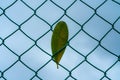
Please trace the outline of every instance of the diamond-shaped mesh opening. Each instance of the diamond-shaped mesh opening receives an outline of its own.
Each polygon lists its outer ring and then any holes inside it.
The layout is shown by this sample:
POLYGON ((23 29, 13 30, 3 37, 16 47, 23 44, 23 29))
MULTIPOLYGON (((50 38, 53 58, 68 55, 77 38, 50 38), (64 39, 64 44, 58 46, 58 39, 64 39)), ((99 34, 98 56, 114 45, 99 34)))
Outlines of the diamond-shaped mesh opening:
POLYGON ((62 0, 0 0, 0 80, 120 80, 119 73, 120 75, 120 18, 120 0, 66 0, 68 1, 62 0), (65 52, 61 60, 59 66, 58 70, 56 64, 52 58, 51 43, 51 38, 53 30, 56 24, 62 20, 67 23, 69 31, 69 38, 67 47, 65 52))

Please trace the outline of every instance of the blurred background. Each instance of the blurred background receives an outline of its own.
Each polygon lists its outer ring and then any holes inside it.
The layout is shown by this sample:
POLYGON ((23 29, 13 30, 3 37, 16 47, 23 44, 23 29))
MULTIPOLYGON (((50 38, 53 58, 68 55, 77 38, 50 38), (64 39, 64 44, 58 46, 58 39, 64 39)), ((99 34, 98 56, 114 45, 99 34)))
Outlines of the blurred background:
POLYGON ((119 77, 120 71, 120 0, 63 0, 0 0, 0 80, 120 80, 120 75, 119 77), (51 40, 52 32, 55 26, 59 21, 64 21, 67 23, 69 31, 69 43, 59 65, 59 70, 55 63, 52 59, 51 46, 51 40))

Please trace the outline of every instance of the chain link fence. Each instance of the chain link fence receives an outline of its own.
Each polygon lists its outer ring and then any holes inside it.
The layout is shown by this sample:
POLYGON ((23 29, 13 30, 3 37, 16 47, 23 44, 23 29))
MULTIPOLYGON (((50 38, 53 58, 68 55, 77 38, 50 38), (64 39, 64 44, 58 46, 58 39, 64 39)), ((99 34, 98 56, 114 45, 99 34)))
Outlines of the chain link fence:
MULTIPOLYGON (((54 80, 68 80, 120 80, 119 74, 120 72, 118 67, 120 67, 119 60, 120 62, 120 55, 119 57, 120 49, 120 1, 118 0, 69 0, 67 1, 61 0, 10 0, 12 1, 7 0, 1 0, 0 3, 0 57, 0 80, 54 80), (56 70, 54 63, 52 59, 52 55, 50 49, 46 46, 50 46, 52 30, 54 29, 55 24, 61 20, 69 21, 70 20, 68 24, 68 28, 70 28, 69 25, 71 24, 75 25, 70 29, 70 35, 67 47, 65 54, 70 53, 74 53, 72 54, 65 55, 69 58, 67 63, 61 61, 59 65, 60 69, 56 70), (77 11, 76 5, 79 6, 80 10, 85 8, 86 10, 81 11, 82 14, 74 12, 74 10, 77 11), (69 63, 73 64, 71 60, 77 60, 75 66, 69 65, 69 63), (52 12, 59 9, 61 12, 52 12), (35 60, 33 64, 31 64, 31 60, 35 60), (36 27, 37 25, 41 25, 41 28, 36 27), (54 68, 47 66, 51 64, 54 68), (100 64, 97 58, 102 61, 100 64), (71 34, 71 29, 75 32, 71 34), (77 54, 77 59, 73 56, 77 54), (99 27, 99 23, 100 24, 104 25, 99 27), (41 9, 46 10, 41 12, 41 9), (108 60, 112 61, 110 64, 108 60), (45 9, 45 5, 47 8, 49 9, 45 9), (65 16, 67 19, 63 19, 65 16), (90 15, 86 15, 86 13, 89 14, 90 15), (96 55, 102 56, 98 57, 96 55), (56 78, 56 73, 58 75, 56 78), (49 77, 54 77, 52 79, 49 77), (30 26, 33 24, 33 27, 30 26), (43 14, 49 15, 47 16, 43 14), (56 15, 60 15, 59 17, 56 15), (80 15, 80 19, 78 19, 80 15), (105 63, 109 63, 109 65, 107 64, 105 63), (66 4, 66 6, 63 5, 66 4), (32 31, 34 32, 29 32, 32 31)), ((65 57, 61 58, 65 60, 65 57)))

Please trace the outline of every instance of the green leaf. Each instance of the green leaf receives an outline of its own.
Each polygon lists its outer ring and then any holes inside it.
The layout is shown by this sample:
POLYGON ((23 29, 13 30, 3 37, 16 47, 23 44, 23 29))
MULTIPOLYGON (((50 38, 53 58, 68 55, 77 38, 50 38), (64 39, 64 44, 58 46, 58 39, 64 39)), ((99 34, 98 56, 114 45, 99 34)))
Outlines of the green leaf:
POLYGON ((68 39, 68 29, 67 24, 63 21, 59 21, 61 22, 58 22, 53 31, 51 42, 52 54, 54 55, 52 57, 56 64, 57 64, 57 69, 58 67, 58 65, 65 51, 68 39))

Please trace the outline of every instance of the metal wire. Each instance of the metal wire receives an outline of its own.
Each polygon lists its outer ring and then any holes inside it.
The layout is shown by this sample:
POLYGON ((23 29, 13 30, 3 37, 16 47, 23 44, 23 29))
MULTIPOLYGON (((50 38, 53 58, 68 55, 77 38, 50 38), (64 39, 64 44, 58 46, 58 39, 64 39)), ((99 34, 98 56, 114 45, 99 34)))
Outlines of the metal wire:
MULTIPOLYGON (((67 14, 67 10, 68 10, 74 5, 76 1, 79 1, 77 0, 75 0, 65 9, 64 9, 53 1, 54 0, 50 0, 52 3, 53 4, 59 8, 64 11, 64 14, 51 25, 51 24, 44 19, 38 16, 40 15, 36 14, 37 10, 43 6, 48 0, 46 0, 35 9, 34 9, 27 4, 29 3, 27 3, 23 0, 15 0, 14 2, 4 9, 0 7, 0 9, 2 12, 0 15, 0 19, 3 14, 9 21, 10 21, 18 27, 18 28, 6 37, 3 39, 4 38, 0 38, 1 42, 0 46, 4 46, 16 56, 17 56, 18 59, 11 65, 6 69, 4 71, 0 71, 1 75, 0 78, 4 79, 5 80, 10 80, 8 79, 4 76, 5 71, 6 72, 16 64, 19 62, 21 63, 34 73, 34 75, 28 79, 32 80, 36 77, 41 80, 43 80, 41 76, 38 76, 38 72, 42 69, 48 64, 49 64, 51 60, 52 60, 52 56, 44 50, 39 46, 38 47, 37 41, 41 39, 43 37, 48 33, 52 31, 53 25, 57 23, 63 16, 66 16, 75 23, 79 25, 82 28, 74 35, 69 40, 67 46, 69 46, 69 47, 80 55, 84 57, 84 60, 77 65, 71 70, 68 69, 61 64, 59 65, 63 68, 69 73, 69 76, 66 76, 65 80, 67 80, 70 76, 73 80, 77 80, 77 78, 76 77, 72 75, 72 72, 76 69, 84 62, 86 62, 97 70, 103 73, 104 75, 99 79, 102 80, 104 79, 102 78, 108 78, 106 79, 111 80, 111 78, 107 76, 107 72, 113 67, 120 61, 120 56, 117 55, 109 50, 101 44, 102 40, 110 33, 110 31, 114 30, 116 32, 120 35, 120 33, 116 28, 115 30, 114 25, 120 18, 120 16, 116 19, 114 23, 112 23, 107 20, 103 17, 97 13, 97 10, 101 7, 106 3, 107 3, 108 0, 104 0, 97 8, 94 8, 88 4, 83 1, 85 0, 79 0, 80 2, 81 2, 95 12, 92 15, 85 23, 81 24, 73 19, 72 17, 67 14), (88 59, 87 59, 90 54, 95 51, 98 47, 101 47, 112 55, 116 57, 117 59, 118 57, 118 60, 114 62, 115 63, 111 66, 105 71, 102 70, 97 67, 88 61, 88 59), (50 60, 49 60, 41 67, 36 71, 34 70, 23 62, 21 59, 21 57, 34 47, 35 46, 36 46, 46 54, 50 56, 51 58, 50 60), (31 19, 34 15, 35 16, 41 20, 43 21, 50 26, 50 28, 46 33, 42 34, 43 35, 36 40, 34 40, 24 32, 21 28, 21 26, 31 19), (16 53, 5 44, 6 40, 11 36, 15 34, 18 31, 22 32, 22 34, 24 34, 28 38, 34 42, 34 44, 28 49, 20 55, 19 55, 16 53), (92 19, 96 14, 99 18, 100 18, 107 23, 112 26, 111 29, 109 29, 105 35, 99 40, 98 40, 85 31, 84 26, 84 25, 92 19), (71 40, 74 39, 75 36, 80 32, 82 31, 86 34, 91 38, 97 42, 98 42, 98 45, 95 47, 94 48, 91 52, 89 52, 86 56, 81 53, 70 44, 71 40), (32 11, 33 11, 33 14, 27 19, 22 23, 21 24, 17 24, 15 21, 11 20, 9 16, 6 14, 6 10, 10 8, 12 6, 18 2, 18 1, 22 2, 24 5, 32 11)), ((120 6, 120 3, 115 0, 112 0, 113 2, 119 6, 120 6)), ((1 24, 0 26, 2 26, 1 24)))

